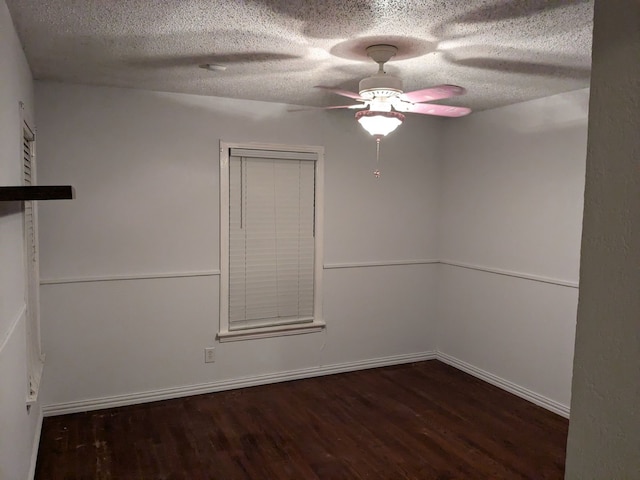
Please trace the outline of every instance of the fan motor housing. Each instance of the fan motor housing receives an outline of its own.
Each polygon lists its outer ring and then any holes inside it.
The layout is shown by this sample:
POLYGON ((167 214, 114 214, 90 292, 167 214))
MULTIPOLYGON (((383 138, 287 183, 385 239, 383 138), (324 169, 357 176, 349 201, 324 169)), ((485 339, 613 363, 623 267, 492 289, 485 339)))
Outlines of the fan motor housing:
POLYGON ((403 81, 398 77, 382 73, 381 73, 362 79, 359 84, 359 94, 362 98, 371 99, 378 97, 393 97, 398 96, 403 93, 403 81))

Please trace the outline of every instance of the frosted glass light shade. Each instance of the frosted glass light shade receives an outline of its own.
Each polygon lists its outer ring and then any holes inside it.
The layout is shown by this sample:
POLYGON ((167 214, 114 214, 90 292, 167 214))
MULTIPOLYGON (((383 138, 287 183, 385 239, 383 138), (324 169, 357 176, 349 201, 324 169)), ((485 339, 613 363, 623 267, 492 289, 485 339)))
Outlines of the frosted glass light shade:
POLYGON ((357 112, 355 116, 358 121, 367 132, 376 137, 380 137, 385 136, 395 130, 404 120, 404 115, 398 112, 380 112, 367 110, 357 112))

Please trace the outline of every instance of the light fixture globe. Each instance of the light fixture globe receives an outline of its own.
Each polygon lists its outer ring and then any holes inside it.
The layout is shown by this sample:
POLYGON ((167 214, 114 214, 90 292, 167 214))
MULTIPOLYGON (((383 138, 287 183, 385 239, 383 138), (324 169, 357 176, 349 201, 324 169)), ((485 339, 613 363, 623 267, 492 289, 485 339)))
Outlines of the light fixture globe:
POLYGON ((366 110, 362 111, 359 111, 354 115, 357 120, 368 133, 375 137, 380 138, 394 131, 404 120, 405 116, 399 112, 391 111, 384 112, 377 111, 366 110))

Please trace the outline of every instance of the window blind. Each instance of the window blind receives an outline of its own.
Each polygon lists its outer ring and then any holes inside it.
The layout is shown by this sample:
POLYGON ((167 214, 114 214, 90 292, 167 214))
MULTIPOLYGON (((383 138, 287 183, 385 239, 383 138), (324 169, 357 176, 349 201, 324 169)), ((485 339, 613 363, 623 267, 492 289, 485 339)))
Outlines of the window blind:
POLYGON ((231 149, 229 174, 229 330, 233 330, 313 321, 314 304, 315 194, 315 161, 318 155, 301 152, 279 152, 242 149, 231 149))

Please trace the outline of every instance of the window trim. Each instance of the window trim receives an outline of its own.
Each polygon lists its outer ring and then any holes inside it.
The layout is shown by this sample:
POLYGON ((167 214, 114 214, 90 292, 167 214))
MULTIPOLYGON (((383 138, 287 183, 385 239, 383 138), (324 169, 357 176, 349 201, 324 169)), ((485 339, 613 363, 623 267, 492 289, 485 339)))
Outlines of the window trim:
POLYGON ((322 306, 323 242, 324 206, 323 196, 324 188, 324 147, 316 146, 255 143, 239 143, 220 141, 220 169, 219 173, 220 207, 219 217, 220 221, 220 281, 219 290, 220 294, 219 305, 220 311, 217 337, 220 342, 243 340, 319 332, 326 327, 323 317, 322 306), (234 330, 229 330, 229 186, 229 171, 230 151, 232 149, 270 150, 289 152, 315 153, 318 157, 315 163, 315 236, 314 249, 315 253, 314 264, 314 321, 307 323, 290 324, 234 330))
MULTIPOLYGON (((25 320, 27 364, 27 392, 26 403, 28 408, 37 402, 41 378, 43 373, 45 357, 42 351, 41 338, 39 286, 39 252, 38 229, 38 210, 36 201, 32 200, 23 202, 23 240, 25 271, 25 320), (33 238, 29 238, 26 209, 29 204, 31 209, 31 226, 33 230, 33 238), (33 248, 33 259, 29 252, 33 248)), ((23 144, 25 141, 29 142, 30 184, 37 183, 36 138, 36 131, 33 122, 25 109, 24 103, 19 101, 20 115, 20 158, 22 185, 26 184, 24 169, 25 160, 23 144)))

